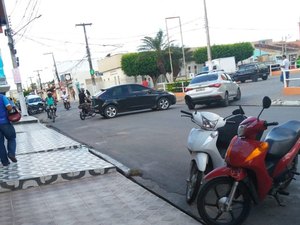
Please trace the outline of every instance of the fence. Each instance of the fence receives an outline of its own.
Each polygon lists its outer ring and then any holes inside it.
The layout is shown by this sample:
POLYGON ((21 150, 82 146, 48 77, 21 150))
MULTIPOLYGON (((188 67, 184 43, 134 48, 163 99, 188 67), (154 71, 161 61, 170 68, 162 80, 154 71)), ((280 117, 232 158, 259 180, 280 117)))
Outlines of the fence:
POLYGON ((167 83, 158 83, 157 85, 157 89, 160 90, 169 91, 177 93, 179 92, 183 93, 185 89, 186 86, 188 85, 189 81, 177 81, 179 82, 167 83))
POLYGON ((284 88, 290 87, 290 83, 292 83, 289 81, 296 81, 295 83, 293 82, 293 85, 296 85, 292 87, 298 87, 300 88, 300 73, 300 69, 291 69, 293 70, 288 70, 289 72, 289 78, 286 78, 286 71, 284 70, 282 71, 283 77, 283 82, 284 88), (292 75, 294 76, 292 79, 291 76, 292 75), (299 77, 294 77, 296 76, 299 76, 299 77), (297 82, 298 80, 299 82, 297 82))

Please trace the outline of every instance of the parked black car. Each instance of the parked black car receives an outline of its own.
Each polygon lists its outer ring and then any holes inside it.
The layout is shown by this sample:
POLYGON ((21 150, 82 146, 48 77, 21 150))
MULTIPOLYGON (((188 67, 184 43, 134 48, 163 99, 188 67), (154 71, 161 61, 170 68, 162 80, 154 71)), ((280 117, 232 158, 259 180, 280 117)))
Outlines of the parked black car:
POLYGON ((242 83, 246 81, 247 80, 251 80, 254 82, 255 82, 260 78, 263 80, 267 80, 270 73, 269 68, 266 64, 262 63, 254 63, 252 64, 245 64, 238 66, 238 70, 233 74, 231 76, 234 81, 241 81, 242 83))
POLYGON ((176 98, 174 94, 169 92, 161 91, 154 90, 143 86, 138 84, 127 84, 123 85, 120 85, 105 89, 93 96, 92 103, 96 113, 100 114, 106 118, 111 118, 116 117, 118 113, 122 112, 138 110, 147 109, 151 109, 155 110, 157 109, 164 110, 168 109, 171 105, 176 104, 176 98))

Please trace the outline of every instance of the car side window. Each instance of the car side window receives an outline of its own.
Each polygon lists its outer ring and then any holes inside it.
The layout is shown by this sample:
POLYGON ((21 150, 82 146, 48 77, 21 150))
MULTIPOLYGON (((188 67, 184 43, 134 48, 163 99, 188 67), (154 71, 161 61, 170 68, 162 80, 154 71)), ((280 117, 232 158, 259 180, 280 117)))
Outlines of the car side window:
POLYGON ((128 87, 126 86, 118 86, 120 87, 116 87, 112 89, 111 95, 112 97, 116 97, 127 96, 129 94, 128 87))
POLYGON ((122 95, 122 91, 121 87, 115 87, 114 89, 113 87, 112 93, 112 97, 117 97, 122 95))
POLYGON ((224 74, 227 78, 228 81, 232 81, 231 77, 229 76, 231 75, 225 74, 224 74))
POLYGON ((225 74, 221 74, 222 81, 223 80, 228 80, 228 79, 225 74))
POLYGON ((130 88, 131 88, 131 92, 135 93, 140 92, 144 92, 148 91, 148 89, 140 85, 131 85, 130 88))

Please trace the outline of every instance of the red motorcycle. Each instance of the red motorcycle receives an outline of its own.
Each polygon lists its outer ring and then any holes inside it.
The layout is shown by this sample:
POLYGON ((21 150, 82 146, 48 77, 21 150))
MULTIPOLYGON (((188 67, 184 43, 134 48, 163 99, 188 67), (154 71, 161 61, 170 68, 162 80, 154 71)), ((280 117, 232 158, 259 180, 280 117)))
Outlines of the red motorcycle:
POLYGON ((257 118, 251 117, 244 120, 239 126, 238 131, 238 135, 233 138, 227 150, 225 158, 226 166, 220 167, 207 174, 204 178, 204 183, 198 195, 197 204, 198 211, 202 219, 209 225, 237 225, 242 223, 247 217, 250 211, 252 201, 256 204, 265 199, 268 194, 274 197, 280 206, 281 204, 277 194, 286 195, 290 194, 285 190, 293 179, 295 175, 300 175, 297 171, 298 157, 300 150, 300 121, 292 120, 273 128, 267 135, 263 141, 256 140, 256 136, 268 128, 267 126, 278 125, 277 121, 269 123, 259 118, 263 110, 270 107, 271 101, 269 97, 264 97, 263 102, 263 108, 257 118))

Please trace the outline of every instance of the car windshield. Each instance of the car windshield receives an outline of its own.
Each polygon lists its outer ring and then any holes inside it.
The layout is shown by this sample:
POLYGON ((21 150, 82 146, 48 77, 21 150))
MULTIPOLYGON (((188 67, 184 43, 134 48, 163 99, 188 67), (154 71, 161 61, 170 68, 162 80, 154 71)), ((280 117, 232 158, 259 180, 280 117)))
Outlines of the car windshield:
POLYGON ((40 102, 43 100, 40 98, 30 98, 32 99, 28 99, 28 103, 31 103, 40 102))
POLYGON ((216 73, 214 74, 201 75, 196 77, 191 80, 190 84, 200 83, 202 82, 213 81, 218 79, 218 75, 216 73))

